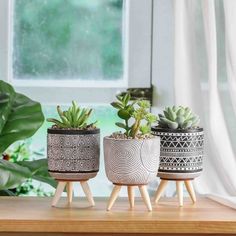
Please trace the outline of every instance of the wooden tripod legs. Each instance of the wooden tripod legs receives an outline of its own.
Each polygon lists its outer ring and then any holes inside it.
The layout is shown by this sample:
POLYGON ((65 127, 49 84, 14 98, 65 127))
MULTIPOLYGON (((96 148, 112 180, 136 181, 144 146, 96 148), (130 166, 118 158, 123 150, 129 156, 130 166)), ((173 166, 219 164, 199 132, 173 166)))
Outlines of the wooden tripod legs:
MULTIPOLYGON (((65 188, 66 187, 68 202, 68 204, 71 204, 73 196, 73 182, 71 181, 65 182, 67 181, 59 181, 56 189, 55 194, 52 201, 52 206, 56 206, 65 188)), ((93 206, 95 205, 93 197, 91 192, 87 181, 80 181, 80 183, 85 194, 87 198, 89 203, 93 206)))
MULTIPOLYGON (((150 198, 147 189, 145 185, 141 185, 137 187, 139 187, 139 190, 143 199, 143 200, 146 205, 148 209, 148 211, 152 211, 152 208, 150 198)), ((115 185, 111 194, 109 200, 107 207, 107 211, 109 211, 112 207, 117 198, 119 193, 122 186, 120 185, 115 185)), ((132 208, 134 207, 134 187, 136 186, 127 186, 128 196, 131 209, 132 208)))
MULTIPOLYGON (((196 198, 193 186, 191 180, 175 180, 176 182, 176 190, 178 197, 179 202, 179 206, 183 206, 183 183, 184 183, 189 194, 191 198, 193 203, 197 202, 196 201, 196 198)), ((161 179, 161 181, 154 197, 154 201, 156 204, 159 200, 167 185, 168 181, 168 180, 161 179)))

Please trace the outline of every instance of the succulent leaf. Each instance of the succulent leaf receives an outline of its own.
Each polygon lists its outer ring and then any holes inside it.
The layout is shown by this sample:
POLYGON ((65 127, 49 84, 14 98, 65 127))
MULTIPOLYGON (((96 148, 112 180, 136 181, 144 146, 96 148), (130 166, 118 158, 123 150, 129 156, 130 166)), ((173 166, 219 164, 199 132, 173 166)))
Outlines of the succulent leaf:
POLYGON ((122 109, 122 104, 121 104, 118 102, 112 102, 111 104, 114 108, 118 109, 122 109))
POLYGON ((128 111, 124 109, 118 111, 118 116, 122 119, 127 120, 131 117, 128 111))
POLYGON ((64 111, 63 112, 59 105, 58 107, 57 105, 57 111, 59 116, 61 120, 53 119, 54 118, 47 119, 48 121, 53 123, 59 128, 74 128, 85 129, 88 127, 94 126, 94 123, 87 124, 89 123, 87 122, 91 114, 92 110, 93 109, 84 109, 86 108, 81 109, 77 104, 76 101, 72 101, 72 105, 68 110, 64 111))
POLYGON ((117 96, 116 97, 118 101, 112 102, 111 104, 114 108, 118 109, 117 116, 123 120, 124 120, 124 123, 118 122, 115 124, 119 127, 125 129, 125 136, 135 138, 139 134, 150 134, 151 130, 151 127, 152 123, 156 122, 158 118, 150 113, 149 113, 148 109, 150 108, 150 104, 148 101, 144 100, 134 101, 130 101, 131 97, 129 93, 127 93, 120 96, 121 95, 117 96), (130 119, 132 118, 133 123, 131 125, 130 119))
POLYGON ((160 114, 158 115, 159 119, 158 122, 158 126, 162 127, 163 128, 177 129, 188 129, 197 127, 200 121, 199 117, 194 114, 191 110, 191 109, 187 107, 177 106, 179 107, 174 106, 172 107, 166 107, 162 114, 160 114))

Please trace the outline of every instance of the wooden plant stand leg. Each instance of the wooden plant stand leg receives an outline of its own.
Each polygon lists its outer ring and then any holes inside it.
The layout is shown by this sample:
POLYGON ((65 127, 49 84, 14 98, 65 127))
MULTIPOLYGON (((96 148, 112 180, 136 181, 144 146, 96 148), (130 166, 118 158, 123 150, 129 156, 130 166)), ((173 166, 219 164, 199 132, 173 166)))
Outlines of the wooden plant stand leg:
POLYGON ((182 207, 183 205, 183 181, 177 180, 176 183, 176 188, 179 201, 179 206, 182 207))
POLYGON ((115 185, 111 194, 107 207, 107 211, 109 211, 112 207, 114 203, 117 198, 120 191, 121 187, 120 185, 115 185))
POLYGON ((95 204, 91 191, 87 182, 88 181, 80 181, 81 186, 86 196, 89 203, 93 206, 95 206, 95 204))
POLYGON ((148 211, 152 211, 152 207, 149 195, 147 189, 145 185, 141 185, 140 187, 139 185, 139 189, 142 197, 148 209, 148 211))
POLYGON ((67 182, 66 186, 67 192, 68 204, 71 204, 72 203, 73 193, 73 182, 67 182))
POLYGON ((196 197, 195 193, 191 180, 188 180, 184 181, 186 188, 191 198, 193 203, 197 202, 196 201, 196 197))
POLYGON ((52 206, 55 206, 60 198, 62 193, 64 190, 66 186, 67 182, 61 181, 59 181, 57 187, 55 194, 52 201, 52 206))
POLYGON ((161 181, 157 190, 154 197, 154 203, 157 203, 159 200, 162 194, 166 188, 167 184, 168 184, 168 180, 161 179, 161 181))
POLYGON ((128 194, 129 201, 130 205, 130 208, 133 208, 134 206, 134 186, 127 186, 128 194))

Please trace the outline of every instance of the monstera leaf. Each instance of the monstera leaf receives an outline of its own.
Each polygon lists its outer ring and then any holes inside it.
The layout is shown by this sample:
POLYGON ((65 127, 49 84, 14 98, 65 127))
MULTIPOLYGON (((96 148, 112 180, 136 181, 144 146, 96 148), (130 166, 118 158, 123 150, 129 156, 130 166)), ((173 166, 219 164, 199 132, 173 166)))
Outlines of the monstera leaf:
POLYGON ((12 86, 5 82, 0 80, 0 154, 4 152, 6 148, 16 141, 25 139, 32 136, 36 131, 40 128, 44 121, 44 117, 42 112, 40 103, 34 101, 22 94, 16 92, 12 86))
POLYGON ((56 183, 54 179, 48 174, 48 169, 47 160, 45 159, 38 159, 40 160, 29 161, 25 161, 14 163, 8 161, 2 160, 0 160, 0 191, 3 190, 12 189, 17 187, 28 179, 31 178, 48 184, 52 186, 52 187, 56 187, 56 183))
POLYGON ((0 190, 3 190, 15 188, 17 187, 31 177, 31 173, 29 169, 27 167, 23 167, 19 165, 18 164, 3 160, 0 160, 0 190))
POLYGON ((29 169, 31 173, 31 178, 48 184, 55 188, 57 185, 56 181, 49 175, 48 170, 48 164, 47 159, 41 159, 37 160, 31 161, 26 161, 18 162, 18 164, 29 169))

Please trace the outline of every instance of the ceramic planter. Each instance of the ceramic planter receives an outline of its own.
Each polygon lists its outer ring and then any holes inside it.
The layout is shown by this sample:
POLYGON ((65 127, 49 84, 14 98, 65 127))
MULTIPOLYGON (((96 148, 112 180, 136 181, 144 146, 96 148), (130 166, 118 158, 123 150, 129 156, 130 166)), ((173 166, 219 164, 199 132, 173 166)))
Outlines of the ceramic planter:
POLYGON ((155 137, 148 139, 117 139, 109 137, 104 137, 104 148, 105 168, 106 174, 108 178, 113 184, 128 185, 145 185, 149 182, 156 177, 157 172, 157 168, 159 160, 160 145, 160 141, 159 137, 155 137))
POLYGON ((73 181, 77 180, 87 180, 96 176, 99 169, 100 143, 100 129, 90 130, 75 130, 53 129, 48 129, 47 144, 48 168, 51 176, 58 180, 69 180, 73 181))
POLYGON ((160 160, 158 172, 158 176, 162 178, 162 179, 177 180, 193 179, 199 176, 203 169, 204 142, 204 136, 203 129, 199 128, 192 130, 172 130, 155 127, 153 127, 152 130, 153 135, 158 135, 161 139, 161 143, 160 160))

